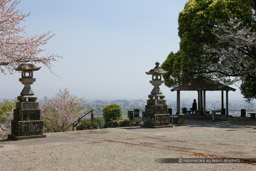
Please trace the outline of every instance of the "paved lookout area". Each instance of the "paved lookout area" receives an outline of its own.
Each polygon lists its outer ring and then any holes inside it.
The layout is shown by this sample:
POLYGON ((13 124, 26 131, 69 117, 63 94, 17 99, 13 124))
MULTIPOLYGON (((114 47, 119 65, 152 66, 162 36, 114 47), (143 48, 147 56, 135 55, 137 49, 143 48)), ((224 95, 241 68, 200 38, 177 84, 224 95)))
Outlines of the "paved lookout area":
POLYGON ((210 155, 219 157, 248 158, 256 158, 256 134, 255 123, 247 124, 233 124, 231 125, 227 122, 215 122, 190 120, 186 126, 179 126, 171 128, 142 128, 138 127, 120 128, 112 128, 97 130, 92 130, 58 133, 52 133, 46 134, 47 138, 34 139, 15 141, 0 141, 0 170, 8 171, 19 170, 98 170, 158 170, 256 170, 256 165, 241 163, 210 164, 162 163, 155 161, 160 158, 204 158, 210 155))

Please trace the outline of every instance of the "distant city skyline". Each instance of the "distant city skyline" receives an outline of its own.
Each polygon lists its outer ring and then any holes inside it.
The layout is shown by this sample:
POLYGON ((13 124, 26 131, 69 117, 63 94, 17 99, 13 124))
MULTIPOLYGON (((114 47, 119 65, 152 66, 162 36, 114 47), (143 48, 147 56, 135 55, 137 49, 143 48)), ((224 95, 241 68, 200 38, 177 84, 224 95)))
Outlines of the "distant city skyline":
MULTIPOLYGON (((145 111, 146 100, 124 100, 119 99, 121 100, 89 100, 84 104, 88 109, 89 110, 95 110, 95 112, 98 116, 102 115, 102 111, 104 107, 105 106, 111 104, 117 104, 121 106, 123 114, 127 114, 129 110, 130 111, 135 109, 139 109, 141 114, 145 111)), ((247 102, 239 100, 232 100, 230 104, 229 105, 229 114, 233 116, 240 116, 241 112, 241 109, 245 109, 248 111, 254 111, 255 113, 256 107, 256 102, 247 103, 247 102)), ((206 109, 207 111, 216 110, 220 110, 221 106, 221 101, 217 100, 208 100, 206 104, 206 109)), ((192 101, 188 99, 183 99, 181 102, 181 108, 186 108, 189 110, 192 106, 192 101)), ((173 113, 176 113, 176 109, 177 105, 176 106, 176 101, 170 101, 170 99, 167 103, 168 107, 172 109, 173 113)))
MULTIPOLYGON (((65 58, 54 63, 52 70, 54 74, 42 65, 42 69, 34 73, 37 80, 32 86, 36 96, 42 99, 46 96, 50 98, 54 96, 60 89, 69 89, 71 94, 86 99, 147 99, 148 94, 152 91, 152 86, 149 82, 151 78, 144 73, 154 67, 156 61, 163 62, 171 51, 176 51, 179 49, 178 24, 178 16, 180 11, 182 11, 187 0, 172 1, 168 0, 131 0, 127 1, 113 0, 78 0, 74 1, 66 0, 21 0, 17 8, 22 9, 26 14, 31 12, 30 16, 26 18, 25 29, 28 35, 41 34, 50 31, 55 35, 44 48, 47 50, 43 53, 57 53, 65 58)), ((13 99, 17 97, 24 86, 18 81, 20 77, 19 72, 12 75, 8 74, 0 74, 1 86, 0 94, 2 99, 13 99)), ((176 99, 176 92, 170 92, 170 88, 163 85, 161 87, 167 101, 172 101, 176 99)), ((181 99, 192 99, 197 98, 196 92, 181 92, 181 99)), ((243 100, 238 87, 234 87, 238 90, 230 93, 230 99, 243 100)), ((220 92, 207 92, 207 99, 220 99, 220 92)))

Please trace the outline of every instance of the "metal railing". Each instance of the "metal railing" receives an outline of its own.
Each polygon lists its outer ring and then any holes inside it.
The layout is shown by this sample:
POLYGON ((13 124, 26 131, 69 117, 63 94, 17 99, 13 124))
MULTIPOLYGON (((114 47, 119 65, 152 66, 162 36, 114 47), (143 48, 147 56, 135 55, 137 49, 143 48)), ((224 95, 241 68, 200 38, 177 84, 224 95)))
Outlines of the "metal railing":
POLYGON ((81 119, 82 119, 88 115, 91 114, 91 129, 95 128, 94 127, 93 118, 94 120, 94 112, 93 114, 94 110, 92 110, 90 111, 76 119, 76 120, 69 125, 67 127, 64 131, 66 131, 71 125, 72 127, 72 131, 74 131, 74 128, 80 123, 81 119))

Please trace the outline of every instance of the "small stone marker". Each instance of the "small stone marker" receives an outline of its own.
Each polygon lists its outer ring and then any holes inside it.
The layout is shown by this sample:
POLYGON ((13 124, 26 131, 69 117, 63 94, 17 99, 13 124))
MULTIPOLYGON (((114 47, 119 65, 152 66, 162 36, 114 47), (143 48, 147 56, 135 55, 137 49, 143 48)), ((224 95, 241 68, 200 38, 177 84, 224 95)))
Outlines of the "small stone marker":
POLYGON ((172 108, 168 108, 168 112, 171 116, 172 114, 172 108))
POLYGON ((133 119, 134 118, 134 114, 133 111, 128 111, 128 117, 129 119, 133 119))
POLYGON ((185 125, 186 123, 185 124, 186 116, 185 114, 178 114, 178 124, 181 125, 185 125))
POLYGON ((187 108, 182 108, 182 114, 185 114, 186 116, 187 112, 187 108))
POLYGON ((246 109, 241 109, 241 117, 246 117, 246 109))
POLYGON ((170 118, 170 123, 175 124, 173 125, 178 125, 178 115, 171 115, 170 118))
POLYGON ((120 118, 121 115, 120 110, 121 109, 116 109, 115 112, 115 118, 120 118))
POLYGON ((134 109, 134 118, 139 118, 139 109, 134 109))

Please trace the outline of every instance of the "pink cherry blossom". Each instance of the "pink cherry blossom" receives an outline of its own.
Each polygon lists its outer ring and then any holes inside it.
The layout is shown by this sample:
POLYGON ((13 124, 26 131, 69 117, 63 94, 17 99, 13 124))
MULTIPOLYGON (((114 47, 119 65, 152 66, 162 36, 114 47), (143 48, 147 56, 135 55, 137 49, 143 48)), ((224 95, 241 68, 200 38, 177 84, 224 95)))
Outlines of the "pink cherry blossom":
POLYGON ((0 71, 4 73, 6 72, 12 73, 17 66, 22 63, 41 63, 48 67, 48 68, 52 67, 51 61, 57 61, 57 58, 62 58, 60 55, 54 54, 40 55, 41 52, 44 51, 41 46, 46 44, 54 35, 50 34, 50 32, 44 34, 27 37, 24 28, 20 26, 25 19, 28 15, 23 14, 21 10, 17 9, 16 7, 18 3, 17 1, 12 2, 12 0, 0 0, 0 71))

